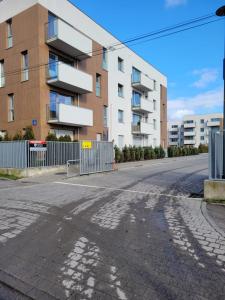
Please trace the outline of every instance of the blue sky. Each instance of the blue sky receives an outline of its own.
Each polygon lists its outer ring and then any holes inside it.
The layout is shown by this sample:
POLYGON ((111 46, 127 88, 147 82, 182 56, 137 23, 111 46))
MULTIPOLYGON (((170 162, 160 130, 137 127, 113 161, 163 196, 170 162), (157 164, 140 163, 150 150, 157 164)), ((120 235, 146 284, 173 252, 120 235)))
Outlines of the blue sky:
MULTIPOLYGON (((222 112, 222 104, 223 100, 222 62, 224 51, 224 21, 220 21, 198 28, 160 39, 136 45, 130 47, 166 75, 168 79, 168 115, 169 119, 180 119, 184 114, 201 113, 222 112)), ((95 0, 71 0, 75 5, 121 40, 125 40, 138 35, 150 32, 194 18, 212 13, 219 7, 225 4, 223 0, 115 0, 111 1, 95 0)))

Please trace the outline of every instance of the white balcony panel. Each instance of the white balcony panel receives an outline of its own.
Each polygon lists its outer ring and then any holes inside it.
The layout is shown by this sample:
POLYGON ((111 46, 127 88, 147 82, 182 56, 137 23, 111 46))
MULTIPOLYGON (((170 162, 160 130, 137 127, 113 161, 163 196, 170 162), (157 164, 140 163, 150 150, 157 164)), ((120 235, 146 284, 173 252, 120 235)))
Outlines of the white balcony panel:
POLYGON ((184 145, 194 145, 195 144, 195 140, 184 140, 184 145))
POLYGON ((143 92, 153 91, 154 87, 154 83, 152 79, 142 73, 140 74, 140 78, 139 82, 132 82, 132 86, 137 89, 143 92))
POLYGON ((82 94, 84 93, 88 93, 93 91, 93 81, 92 76, 75 68, 63 63, 59 63, 58 66, 58 76, 55 78, 51 78, 47 80, 48 84, 74 92, 82 94))
POLYGON ((184 136, 195 136, 195 131, 190 131, 192 132, 184 132, 184 136))
POLYGON ((135 112, 136 111, 143 113, 152 113, 153 111, 153 102, 142 97, 141 96, 140 105, 133 105, 132 108, 135 112))
POLYGON ((174 139, 176 138, 177 140, 179 136, 177 135, 179 134, 174 135, 176 134, 169 134, 169 138, 174 139))
POLYGON ((152 134, 152 124, 144 122, 140 122, 140 125, 132 125, 132 133, 135 134, 149 135, 152 134))
POLYGON ((195 128, 196 126, 195 122, 191 123, 184 123, 184 128, 195 128))
POLYGON ((169 141, 169 145, 172 146, 178 146, 178 141, 176 142, 169 141))
POLYGON ((221 122, 219 121, 208 121, 207 124, 208 127, 219 127, 221 124, 221 122))
POLYGON ((93 112, 92 110, 79 107, 71 105, 62 104, 58 104, 57 109, 58 109, 56 115, 57 115, 55 119, 47 121, 50 123, 59 124, 82 127, 83 126, 93 126, 93 112))
MULTIPOLYGON (((78 31, 70 25, 59 19, 58 18, 55 22, 54 30, 48 30, 47 33, 47 44, 71 56, 75 57, 79 56, 79 59, 82 59, 87 58, 92 56, 92 40, 78 31)), ((52 26, 51 22, 50 24, 49 22, 48 26, 52 26)))

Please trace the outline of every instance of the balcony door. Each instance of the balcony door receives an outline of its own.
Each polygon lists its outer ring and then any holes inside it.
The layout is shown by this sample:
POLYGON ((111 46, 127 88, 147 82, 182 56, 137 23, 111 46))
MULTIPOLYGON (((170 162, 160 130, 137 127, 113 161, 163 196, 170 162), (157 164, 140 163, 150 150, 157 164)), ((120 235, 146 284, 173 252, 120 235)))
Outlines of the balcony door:
POLYGON ((73 105, 73 97, 71 96, 66 95, 57 93, 58 92, 50 91, 50 118, 52 119, 56 119, 58 116, 58 110, 59 104, 72 105, 73 105))

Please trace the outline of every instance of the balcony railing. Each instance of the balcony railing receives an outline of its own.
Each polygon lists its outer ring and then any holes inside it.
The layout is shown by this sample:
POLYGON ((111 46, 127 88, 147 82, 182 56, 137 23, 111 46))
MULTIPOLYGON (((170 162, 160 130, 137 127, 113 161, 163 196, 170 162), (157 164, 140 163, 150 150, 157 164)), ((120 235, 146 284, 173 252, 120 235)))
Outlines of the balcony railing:
POLYGON ((146 75, 145 75, 142 73, 136 74, 138 73, 133 73, 131 77, 132 86, 137 89, 143 92, 153 91, 154 89, 154 81, 146 75))
POLYGON ((73 92, 80 93, 80 94, 92 92, 93 88, 92 76, 69 65, 61 62, 55 62, 48 64, 46 67, 46 71, 47 83, 56 87, 62 88, 73 92))
POLYGON ((139 124, 133 124, 132 122, 131 129, 133 134, 137 134, 150 135, 152 132, 152 124, 149 124, 151 123, 141 121, 139 124))
POLYGON ((71 56, 75 57, 79 56, 79 59, 87 58, 92 56, 92 40, 78 31, 73 27, 67 23, 60 19, 56 18, 56 19, 46 24, 45 33, 46 31, 46 43, 55 48, 71 56))
POLYGON ((132 105, 132 109, 136 111, 139 111, 145 113, 149 113, 153 112, 153 102, 149 100, 145 99, 144 98, 140 96, 141 97, 133 97, 131 101, 132 105))
POLYGON ((49 123, 56 124, 61 124, 65 125, 81 127, 88 126, 93 126, 93 111, 89 109, 78 107, 73 105, 69 105, 61 103, 56 103, 58 104, 53 104, 47 105, 47 120, 49 123))

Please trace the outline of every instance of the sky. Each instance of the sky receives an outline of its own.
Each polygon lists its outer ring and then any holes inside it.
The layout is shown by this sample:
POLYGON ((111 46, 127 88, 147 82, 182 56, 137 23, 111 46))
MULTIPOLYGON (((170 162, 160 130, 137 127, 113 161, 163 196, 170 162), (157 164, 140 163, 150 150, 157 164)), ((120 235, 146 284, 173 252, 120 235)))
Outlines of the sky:
MULTIPOLYGON (((148 42, 130 46, 134 51, 167 76, 168 84, 168 120, 178 120, 187 114, 200 114, 218 112, 223 112, 223 91, 222 64, 224 53, 224 27, 225 19, 220 21, 213 23, 181 33, 148 42)), ((130 38, 157 30, 199 17, 213 13, 221 6, 225 4, 223 0, 110 0, 71 0, 74 4, 98 23, 109 31, 119 39, 123 41, 130 38)))

